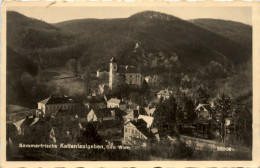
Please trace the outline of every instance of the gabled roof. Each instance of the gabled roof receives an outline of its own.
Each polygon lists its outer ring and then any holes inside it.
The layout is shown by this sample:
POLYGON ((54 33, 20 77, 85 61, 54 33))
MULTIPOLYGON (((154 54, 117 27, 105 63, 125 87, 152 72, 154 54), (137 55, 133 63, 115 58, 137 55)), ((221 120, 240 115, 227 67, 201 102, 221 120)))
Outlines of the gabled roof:
POLYGON ((125 116, 126 118, 131 119, 138 118, 139 113, 138 110, 133 110, 125 116))
POLYGON ((130 66, 126 66, 125 73, 140 73, 140 70, 139 70, 135 67, 130 66))
POLYGON ((170 91, 167 89, 163 90, 161 90, 161 91, 156 94, 158 95, 169 95, 173 92, 171 91, 170 91))
POLYGON ((111 111, 106 108, 102 108, 104 109, 92 109, 95 114, 97 118, 110 117, 111 115, 111 111))
POLYGON ((75 102, 71 97, 64 95, 51 95, 50 97, 43 100, 38 103, 47 104, 55 104, 70 103, 75 103, 75 102))
POLYGON ((114 98, 110 98, 112 99, 108 100, 109 103, 120 104, 125 104, 125 102, 120 100, 121 99, 114 98))
POLYGON ((14 125, 18 128, 29 126, 32 126, 39 121, 39 118, 31 116, 32 117, 25 118, 14 123, 14 125))
POLYGON ((154 119, 154 117, 144 115, 140 115, 139 114, 138 119, 142 119, 147 123, 147 127, 150 128, 152 126, 154 119))
POLYGON ((110 98, 112 99, 108 100, 108 102, 116 104, 120 104, 121 100, 116 98, 110 98))
POLYGON ((208 104, 199 104, 196 109, 196 111, 200 109, 200 108, 204 108, 204 110, 208 111, 212 111, 212 109, 210 105, 208 104))
POLYGON ((106 101, 110 100, 112 98, 117 98, 117 99, 121 97, 115 94, 105 94, 104 97, 106 101))
POLYGON ((121 73, 140 73, 140 69, 139 71, 136 67, 127 65, 126 66, 124 65, 119 65, 118 68, 118 72, 121 73))
POLYGON ((151 134, 146 126, 146 122, 142 119, 138 119, 137 122, 133 120, 134 121, 128 121, 136 127, 136 129, 137 129, 147 138, 151 137, 151 134))
POLYGON ((153 108, 145 107, 145 110, 148 116, 153 116, 154 112, 156 109, 157 108, 153 108))
POLYGON ((104 108, 102 109, 92 109, 96 116, 98 118, 111 117, 111 115, 113 111, 115 112, 115 116, 121 116, 125 114, 125 112, 118 108, 104 108))

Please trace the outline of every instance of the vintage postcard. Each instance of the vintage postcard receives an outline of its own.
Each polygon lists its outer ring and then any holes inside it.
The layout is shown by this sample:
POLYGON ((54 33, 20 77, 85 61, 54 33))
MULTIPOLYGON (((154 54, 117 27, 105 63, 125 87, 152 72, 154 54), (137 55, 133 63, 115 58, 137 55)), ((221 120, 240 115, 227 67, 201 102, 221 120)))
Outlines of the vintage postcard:
POLYGON ((62 166, 66 167, 79 165, 83 166, 108 167, 132 166, 137 167, 160 166, 174 166, 182 167, 243 166, 254 167, 259 166, 259 103, 258 87, 259 71, 259 32, 260 5, 256 3, 223 3, 203 2, 197 3, 137 2, 129 3, 87 2, 83 3, 69 2, 5 2, 2 7, 3 22, 2 35, 1 108, 1 149, 3 167, 62 166))

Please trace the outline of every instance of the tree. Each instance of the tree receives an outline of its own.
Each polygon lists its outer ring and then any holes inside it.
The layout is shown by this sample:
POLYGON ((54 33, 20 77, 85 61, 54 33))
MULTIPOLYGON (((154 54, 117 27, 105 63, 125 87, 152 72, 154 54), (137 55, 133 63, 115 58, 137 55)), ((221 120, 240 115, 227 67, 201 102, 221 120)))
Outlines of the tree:
POLYGON ((185 120, 188 122, 192 123, 196 117, 195 108, 195 106, 192 100, 189 98, 185 96, 183 100, 183 104, 184 108, 183 110, 185 114, 185 120))
POLYGON ((214 122, 217 125, 221 139, 222 142, 225 142, 226 136, 226 121, 231 118, 234 112, 234 107, 231 98, 225 93, 224 93, 220 95, 222 96, 217 97, 214 103, 212 114, 212 118, 214 122))
POLYGON ((199 102, 197 103, 208 103, 208 101, 209 97, 210 97, 208 92, 206 88, 204 88, 201 86, 200 85, 197 91, 197 96, 196 96, 199 102))
POLYGON ((246 106, 240 105, 236 105, 235 110, 234 120, 235 126, 235 137, 237 142, 241 142, 246 145, 249 146, 253 145, 252 144, 252 114, 246 106))
POLYGON ((101 144, 102 142, 102 138, 98 134, 96 129, 92 124, 88 124, 85 129, 86 130, 83 130, 81 135, 79 136, 78 141, 79 143, 86 144, 101 144))
POLYGON ((176 100, 171 94, 170 98, 163 101, 160 101, 157 105, 156 109, 154 113, 154 122, 159 131, 161 135, 172 134, 178 135, 178 128, 177 130, 178 125, 182 119, 181 118, 179 105, 178 105, 176 100))

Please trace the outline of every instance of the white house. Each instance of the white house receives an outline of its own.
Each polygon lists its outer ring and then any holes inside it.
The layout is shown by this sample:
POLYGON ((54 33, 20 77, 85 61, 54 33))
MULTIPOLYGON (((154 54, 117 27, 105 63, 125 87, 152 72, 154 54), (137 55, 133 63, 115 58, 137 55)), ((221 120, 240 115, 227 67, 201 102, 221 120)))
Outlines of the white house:
POLYGON ((199 104, 195 110, 197 114, 197 115, 199 118, 208 119, 208 120, 212 119, 212 109, 210 105, 208 104, 199 104))
POLYGON ((123 110, 126 109, 126 103, 123 101, 119 99, 115 98, 112 98, 108 100, 107 103, 107 108, 119 108, 123 110))
POLYGON ((114 110, 110 109, 105 108, 101 109, 93 109, 88 113, 87 118, 87 122, 92 122, 99 121, 101 122, 107 120, 116 120, 116 111, 113 109, 114 110))
POLYGON ((163 98, 163 100, 168 99, 169 99, 170 95, 174 92, 167 89, 164 90, 161 90, 161 91, 157 93, 157 97, 158 99, 163 98))
POLYGON ((58 95, 52 95, 49 97, 39 102, 38 103, 38 109, 42 111, 43 113, 43 115, 50 115, 57 111, 61 109, 62 110, 67 110, 72 111, 76 110, 79 106, 80 105, 71 98, 71 97, 65 95, 61 95, 62 94, 58 95))
POLYGON ((142 84, 143 80, 142 74, 141 73, 136 67, 127 65, 126 66, 122 65, 119 65, 118 67, 117 60, 114 58, 113 57, 110 61, 109 78, 109 87, 112 91, 113 90, 117 89, 118 86, 122 84, 127 84, 133 86, 137 86, 140 88, 142 84))

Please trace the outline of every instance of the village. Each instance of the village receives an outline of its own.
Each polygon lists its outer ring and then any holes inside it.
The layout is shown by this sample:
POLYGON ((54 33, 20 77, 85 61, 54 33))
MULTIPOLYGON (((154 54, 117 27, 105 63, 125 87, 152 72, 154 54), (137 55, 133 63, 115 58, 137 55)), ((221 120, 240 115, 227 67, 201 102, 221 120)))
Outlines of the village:
MULTIPOLYGON (((183 141, 186 145, 194 150, 202 151, 204 150, 227 151, 235 151, 237 147, 232 142, 232 138, 236 132, 234 116, 230 115, 225 118, 224 128, 225 136, 221 135, 219 129, 213 121, 214 109, 214 103, 210 102, 206 103, 200 103, 192 106, 191 112, 182 111, 183 120, 161 124, 159 115, 165 114, 157 108, 163 105, 163 103, 171 100, 176 91, 168 87, 157 91, 150 101, 133 97, 125 96, 124 91, 128 89, 128 92, 141 90, 144 88, 155 86, 162 82, 159 75, 154 75, 144 76, 136 67, 129 65, 124 66, 119 64, 115 58, 111 58, 109 64, 109 68, 99 68, 96 73, 96 77, 103 81, 97 88, 98 92, 90 93, 83 99, 79 99, 75 96, 61 94, 53 94, 38 102, 37 109, 31 110, 23 115, 15 116, 7 115, 7 125, 8 133, 7 138, 9 149, 14 148, 15 144, 23 143, 26 144, 39 144, 43 143, 50 144, 79 144, 100 145, 105 145, 117 148, 131 149, 150 149, 152 145, 160 142, 166 139, 172 143, 178 143, 178 140, 183 141), (174 125, 178 129, 173 131, 171 125, 174 125)), ((249 150, 245 147, 245 151, 249 150)))

